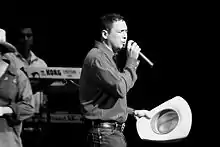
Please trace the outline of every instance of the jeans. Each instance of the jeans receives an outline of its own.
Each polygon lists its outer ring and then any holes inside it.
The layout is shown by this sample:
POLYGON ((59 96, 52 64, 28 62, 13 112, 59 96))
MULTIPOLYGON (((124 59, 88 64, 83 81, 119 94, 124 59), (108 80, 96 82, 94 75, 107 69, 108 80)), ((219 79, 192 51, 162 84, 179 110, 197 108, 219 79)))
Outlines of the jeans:
POLYGON ((125 138, 125 137, 121 131, 113 129, 105 128, 92 128, 87 132, 86 141, 86 147, 126 147, 127 145, 125 138))

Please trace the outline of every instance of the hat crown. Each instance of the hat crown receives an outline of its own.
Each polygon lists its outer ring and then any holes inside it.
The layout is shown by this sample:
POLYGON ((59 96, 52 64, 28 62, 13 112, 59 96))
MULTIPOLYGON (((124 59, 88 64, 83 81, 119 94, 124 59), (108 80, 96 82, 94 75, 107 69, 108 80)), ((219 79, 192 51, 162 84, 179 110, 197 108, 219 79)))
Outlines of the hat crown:
POLYGON ((6 40, 6 34, 5 30, 1 29, 0 30, 0 42, 5 42, 6 40))

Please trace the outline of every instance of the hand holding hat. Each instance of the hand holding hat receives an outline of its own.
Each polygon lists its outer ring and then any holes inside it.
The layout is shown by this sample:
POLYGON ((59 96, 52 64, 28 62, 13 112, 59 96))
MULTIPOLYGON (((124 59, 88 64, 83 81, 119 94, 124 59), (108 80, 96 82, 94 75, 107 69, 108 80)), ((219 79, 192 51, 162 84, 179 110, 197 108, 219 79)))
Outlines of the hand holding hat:
POLYGON ((145 118, 150 119, 152 116, 150 111, 146 110, 135 110, 134 113, 134 115, 137 120, 142 117, 147 117, 145 118))

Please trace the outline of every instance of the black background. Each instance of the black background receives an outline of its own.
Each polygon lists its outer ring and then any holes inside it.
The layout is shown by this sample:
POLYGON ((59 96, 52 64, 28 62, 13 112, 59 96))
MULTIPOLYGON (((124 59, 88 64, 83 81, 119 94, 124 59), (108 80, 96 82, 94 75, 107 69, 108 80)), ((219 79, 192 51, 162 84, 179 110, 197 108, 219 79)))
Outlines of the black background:
MULTIPOLYGON (((159 3, 152 4, 148 3, 128 2, 112 2, 89 3, 85 2, 80 3, 60 2, 53 2, 45 4, 44 2, 24 4, 18 3, 11 7, 10 15, 1 24, 5 27, 16 25, 16 23, 25 22, 33 27, 34 33, 34 41, 35 45, 34 52, 40 57, 47 62, 49 67, 81 67, 84 58, 86 54, 92 46, 94 42, 94 33, 95 21, 103 14, 109 12, 115 12, 124 15, 128 26, 128 38, 137 41, 142 50, 140 51, 145 54, 155 65, 151 68, 147 62, 140 58, 141 62, 137 70, 138 79, 133 89, 128 94, 128 105, 136 109, 151 109, 168 100, 176 96, 182 96, 189 104, 193 114, 195 114, 198 97, 206 93, 203 91, 205 80, 202 73, 208 70, 207 64, 201 55, 205 47, 204 38, 207 31, 206 27, 209 16, 209 6, 204 3, 159 3)), ((161 144, 159 143, 141 141, 137 134, 135 128, 135 120, 129 117, 125 131, 125 135, 130 145, 142 146, 145 144, 161 144)), ((176 143, 161 143, 164 145, 192 145, 194 139, 191 135, 195 133, 195 128, 193 123, 191 132, 187 138, 176 143)))

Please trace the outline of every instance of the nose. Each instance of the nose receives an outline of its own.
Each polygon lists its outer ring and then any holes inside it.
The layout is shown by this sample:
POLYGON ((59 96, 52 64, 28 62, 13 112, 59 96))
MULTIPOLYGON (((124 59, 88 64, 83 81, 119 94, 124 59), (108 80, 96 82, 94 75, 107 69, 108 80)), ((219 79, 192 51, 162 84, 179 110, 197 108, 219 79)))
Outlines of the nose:
POLYGON ((25 41, 29 40, 29 38, 30 37, 26 36, 24 38, 25 41))

